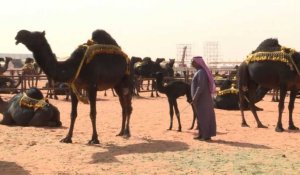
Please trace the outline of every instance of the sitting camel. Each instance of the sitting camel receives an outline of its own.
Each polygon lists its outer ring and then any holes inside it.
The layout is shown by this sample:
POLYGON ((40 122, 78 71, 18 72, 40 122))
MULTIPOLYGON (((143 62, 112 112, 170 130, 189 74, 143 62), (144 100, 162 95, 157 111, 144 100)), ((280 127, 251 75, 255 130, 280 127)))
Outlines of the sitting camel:
MULTIPOLYGON (((180 113, 178 109, 177 102, 178 101, 176 101, 178 97, 186 95, 187 99, 187 103, 188 101, 190 103, 192 100, 191 94, 190 85, 182 81, 172 81, 165 85, 163 85, 163 74, 160 72, 159 72, 155 74, 155 76, 157 84, 157 88, 160 93, 165 93, 168 99, 170 112, 170 123, 169 130, 171 130, 173 125, 173 121, 174 109, 178 122, 178 131, 181 132, 181 128, 180 113)), ((190 129, 193 129, 196 118, 196 114, 194 109, 192 105, 191 104, 193 111, 193 120, 192 125, 190 129)))
POLYGON ((60 120, 60 113, 57 108, 44 99, 43 95, 39 89, 35 88, 31 88, 27 90, 26 89, 25 93, 20 93, 12 97, 9 101, 4 101, 0 96, 0 113, 3 114, 3 119, 0 124, 8 125, 29 126, 35 126, 42 127, 40 126, 56 127, 60 127, 62 124, 60 120))
MULTIPOLYGON (((222 84, 219 91, 217 93, 216 97, 214 97, 214 107, 218 109, 231 110, 238 110, 240 109, 239 98, 239 91, 236 87, 235 81, 227 79, 222 84)), ((249 106, 247 101, 244 101, 243 106, 245 110, 249 110, 249 106)), ((257 107, 255 104, 255 108, 257 111, 261 111, 264 109, 257 107)))

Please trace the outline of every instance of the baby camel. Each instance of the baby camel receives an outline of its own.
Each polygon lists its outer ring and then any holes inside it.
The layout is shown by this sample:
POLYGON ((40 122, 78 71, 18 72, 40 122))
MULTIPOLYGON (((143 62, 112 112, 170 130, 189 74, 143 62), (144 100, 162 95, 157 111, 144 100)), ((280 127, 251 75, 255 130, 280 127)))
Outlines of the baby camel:
MULTIPOLYGON (((178 108, 177 101, 176 101, 178 97, 186 95, 187 99, 187 103, 188 101, 190 103, 192 100, 190 88, 190 85, 182 81, 178 81, 180 80, 169 82, 168 84, 164 85, 163 84, 163 75, 161 72, 157 72, 155 75, 156 80, 157 84, 157 88, 160 93, 166 94, 167 98, 168 98, 170 114, 170 125, 169 130, 171 130, 173 125, 173 123, 174 109, 178 122, 178 131, 181 132, 181 128, 180 114, 178 108)), ((193 112, 193 118, 191 130, 194 126, 196 116, 193 108, 192 106, 193 112)))

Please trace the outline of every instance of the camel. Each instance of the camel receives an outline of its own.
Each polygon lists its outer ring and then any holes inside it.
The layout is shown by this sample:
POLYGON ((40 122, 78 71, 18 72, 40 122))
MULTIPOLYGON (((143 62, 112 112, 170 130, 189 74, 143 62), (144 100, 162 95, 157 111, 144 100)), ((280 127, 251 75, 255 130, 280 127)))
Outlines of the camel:
POLYGON ((28 83, 28 87, 37 87, 38 79, 38 74, 39 76, 42 72, 39 68, 37 64, 38 63, 35 63, 33 58, 26 58, 24 66, 22 68, 22 73, 23 79, 24 81, 23 86, 26 90, 27 83, 26 85, 26 81, 28 83))
POLYGON ((131 59, 130 64, 131 62, 130 67, 131 71, 133 74, 133 80, 134 84, 133 95, 139 96, 139 92, 142 86, 142 77, 135 72, 135 67, 138 67, 142 61, 142 58, 134 56, 132 56, 131 59))
MULTIPOLYGON (((278 121, 275 130, 276 132, 280 132, 284 131, 282 124, 282 114, 284 107, 285 98, 288 90, 290 91, 290 99, 288 107, 289 111, 289 125, 288 129, 293 130, 299 130, 299 128, 294 125, 292 113, 293 113, 295 98, 300 88, 300 73, 299 69, 300 63, 300 54, 292 49, 283 47, 279 44, 277 39, 270 38, 263 41, 247 58, 240 66, 238 70, 239 96, 241 105, 245 101, 249 101, 249 106, 257 123, 257 128, 266 128, 259 119, 255 109, 254 104, 262 99, 267 92, 271 89, 280 89, 280 95, 278 109, 278 121)), ((242 123, 242 127, 249 127, 245 119, 243 106, 241 107, 242 123)))
POLYGON ((220 89, 217 93, 216 97, 214 97, 214 107, 218 109, 235 110, 239 110, 239 100, 238 89, 237 89, 234 87, 235 85, 232 80, 227 79, 227 80, 224 81, 220 88, 220 89))
POLYGON ((58 96, 56 95, 65 95, 65 100, 69 101, 70 92, 70 88, 68 83, 58 82, 54 82, 53 80, 49 79, 48 78, 48 82, 44 85, 46 86, 44 87, 48 89, 46 94, 46 98, 54 99, 58 100, 58 96))
POLYGON ((70 83, 72 91, 71 94, 71 119, 69 131, 66 137, 60 141, 64 143, 72 143, 72 139, 74 127, 77 115, 77 108, 79 100, 90 105, 90 116, 92 124, 92 137, 88 144, 99 144, 98 136, 96 126, 96 104, 97 90, 104 90, 113 87, 118 95, 122 110, 122 121, 121 130, 118 136, 130 137, 130 116, 132 112, 132 76, 129 70, 130 61, 128 57, 121 49, 113 38, 104 30, 97 30, 92 33, 92 37, 93 41, 89 40, 86 44, 81 45, 77 48, 66 61, 57 61, 54 53, 53 53, 49 44, 45 37, 45 32, 32 32, 25 30, 20 30, 16 36, 16 44, 21 43, 25 45, 32 53, 37 63, 47 76, 55 81, 62 82, 66 82, 70 83), (86 90, 88 98, 87 98, 78 91, 82 89, 86 90), (94 41, 101 44, 95 44, 94 41))
MULTIPOLYGON (((141 61, 134 65, 134 71, 136 75, 145 78, 154 78, 153 75, 157 72, 162 72, 164 76, 173 77, 174 77, 174 73, 173 66, 175 62, 175 59, 170 59, 169 61, 165 61, 165 59, 163 58, 158 58, 154 61, 152 61, 150 57, 146 57, 141 61)), ((155 89, 156 95, 157 98, 159 96, 157 90, 156 85, 154 81, 152 81, 151 96, 152 97, 154 97, 153 92, 155 89)), ((149 90, 150 80, 148 80, 148 83, 147 90, 149 90)))
MULTIPOLYGON (((217 93, 213 100, 214 100, 214 107, 218 109, 233 110, 238 110, 240 109, 239 98, 239 91, 236 87, 236 81, 234 80, 226 79, 220 87, 220 89, 217 93)), ((243 108, 245 110, 249 110, 249 106, 247 102, 248 101, 244 101, 243 108)), ((255 104, 254 106, 258 112, 263 110, 264 109, 257 107, 255 104)))
POLYGON ((5 61, 4 58, 0 58, 0 62, 4 62, 4 63, 3 67, 1 63, 0 65, 0 75, 4 75, 2 74, 7 71, 9 62, 13 59, 10 57, 5 57, 5 61))
MULTIPOLYGON (((173 121, 174 111, 175 109, 175 114, 177 118, 178 124, 178 129, 177 131, 181 132, 182 128, 180 118, 180 113, 178 109, 177 100, 178 97, 186 95, 187 99, 187 101, 189 104, 192 100, 191 94, 190 85, 182 81, 172 81, 165 85, 163 85, 163 75, 161 72, 157 72, 154 76, 155 76, 157 84, 158 91, 161 93, 166 94, 166 95, 168 99, 169 107, 170 121, 170 125, 168 130, 172 130, 173 125, 173 121)), ((194 109, 192 105, 193 115, 194 113, 193 118, 192 125, 190 129, 193 129, 196 118, 196 114, 194 109)))
POLYGON ((44 99, 43 95, 39 89, 35 88, 30 88, 23 93, 19 93, 12 97, 9 101, 4 101, 0 96, 0 113, 3 114, 3 119, 0 124, 7 125, 30 126, 43 127, 41 126, 54 127, 60 127, 62 124, 60 120, 60 113, 57 108, 44 99))
POLYGON ((0 66, 0 93, 17 93, 18 91, 13 89, 17 88, 21 83, 22 81, 22 79, 19 75, 18 82, 15 82, 15 80, 7 76, 3 76, 4 72, 6 72, 8 68, 8 66, 9 62, 13 59, 10 57, 5 57, 5 61, 3 58, 0 58, 0 62, 5 62, 3 66, 0 66), (14 90, 11 90, 12 89, 14 90))

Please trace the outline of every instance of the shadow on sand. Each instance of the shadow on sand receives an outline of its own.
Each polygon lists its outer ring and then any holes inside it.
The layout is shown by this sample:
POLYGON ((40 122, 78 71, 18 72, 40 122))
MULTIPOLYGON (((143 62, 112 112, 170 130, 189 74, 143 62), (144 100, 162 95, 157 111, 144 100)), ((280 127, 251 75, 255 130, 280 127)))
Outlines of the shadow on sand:
POLYGON ((233 141, 219 140, 209 140, 211 141, 207 141, 211 143, 221 144, 237 147, 247 148, 260 149, 270 149, 272 148, 264 145, 257 144, 247 143, 233 141))
POLYGON ((1 161, 0 162, 0 168, 1 172, 0 174, 7 175, 16 175, 20 174, 25 175, 30 175, 29 171, 27 171, 22 167, 13 162, 1 161))
POLYGON ((176 141, 156 140, 151 140, 147 139, 146 141, 149 143, 141 143, 123 146, 119 146, 112 144, 111 144, 107 146, 107 151, 105 152, 94 153, 92 156, 92 160, 93 159, 90 163, 94 164, 95 163, 104 163, 119 162, 119 160, 117 160, 116 156, 120 155, 131 154, 136 154, 153 153, 168 152, 172 152, 188 150, 189 148, 188 144, 187 144, 183 142, 176 141))

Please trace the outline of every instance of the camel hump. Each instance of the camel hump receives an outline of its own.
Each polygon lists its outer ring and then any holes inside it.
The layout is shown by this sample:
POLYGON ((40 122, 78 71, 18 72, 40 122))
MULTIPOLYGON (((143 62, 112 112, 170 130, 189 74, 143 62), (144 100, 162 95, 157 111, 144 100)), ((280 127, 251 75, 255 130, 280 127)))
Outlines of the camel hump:
POLYGON ((258 47, 257 47, 255 51, 252 52, 256 53, 254 52, 260 52, 265 51, 263 52, 279 51, 281 50, 281 46, 278 41, 278 39, 274 38, 268 38, 270 39, 266 39, 260 43, 258 47))

